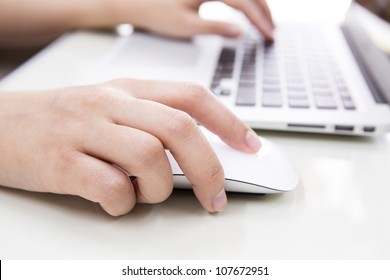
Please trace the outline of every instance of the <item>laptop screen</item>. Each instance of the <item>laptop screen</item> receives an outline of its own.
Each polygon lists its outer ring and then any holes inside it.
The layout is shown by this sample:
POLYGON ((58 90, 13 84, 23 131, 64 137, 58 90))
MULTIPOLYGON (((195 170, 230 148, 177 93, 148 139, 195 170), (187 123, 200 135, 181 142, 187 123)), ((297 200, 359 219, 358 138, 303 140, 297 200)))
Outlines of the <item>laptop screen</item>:
POLYGON ((390 1, 388 0, 356 0, 356 2, 370 11, 381 18, 389 23, 390 21, 390 1))
POLYGON ((390 0, 354 0, 347 14, 343 25, 343 29, 347 39, 365 77, 367 82, 370 87, 375 99, 379 103, 385 103, 390 104, 390 79, 387 77, 390 72, 390 0))

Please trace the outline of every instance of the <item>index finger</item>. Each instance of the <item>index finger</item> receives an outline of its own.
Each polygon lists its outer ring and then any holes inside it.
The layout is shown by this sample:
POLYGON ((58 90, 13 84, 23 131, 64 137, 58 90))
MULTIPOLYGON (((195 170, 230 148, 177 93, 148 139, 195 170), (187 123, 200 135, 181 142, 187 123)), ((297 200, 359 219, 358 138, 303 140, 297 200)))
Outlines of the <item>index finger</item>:
POLYGON ((243 0, 239 1, 235 0, 220 0, 230 6, 237 9, 242 11, 248 18, 259 30, 264 36, 266 40, 272 41, 274 37, 273 34, 274 25, 270 11, 267 4, 265 0, 243 0))
POLYGON ((130 97, 127 99, 122 99, 115 106, 111 106, 105 109, 109 118, 116 124, 123 126, 131 127, 148 133, 158 138, 163 144, 172 154, 187 178, 191 182, 195 194, 202 205, 206 209, 210 212, 220 212, 226 205, 227 201, 224 189, 224 174, 223 169, 218 159, 209 143, 192 118, 187 114, 179 110, 171 108, 160 103, 130 97))
POLYGON ((261 7, 263 11, 264 11, 267 18, 271 24, 274 29, 275 26, 274 22, 272 16, 272 15, 266 0, 257 0, 261 7))
POLYGON ((261 146, 260 140, 255 132, 245 124, 225 106, 221 103, 213 93, 205 88, 199 85, 191 83, 184 83, 161 81, 146 82, 141 80, 127 79, 121 79, 110 82, 129 89, 134 97, 145 99, 161 103, 173 108, 186 112, 200 123, 222 139, 228 145, 238 150, 249 153, 254 153, 258 152, 261 146))

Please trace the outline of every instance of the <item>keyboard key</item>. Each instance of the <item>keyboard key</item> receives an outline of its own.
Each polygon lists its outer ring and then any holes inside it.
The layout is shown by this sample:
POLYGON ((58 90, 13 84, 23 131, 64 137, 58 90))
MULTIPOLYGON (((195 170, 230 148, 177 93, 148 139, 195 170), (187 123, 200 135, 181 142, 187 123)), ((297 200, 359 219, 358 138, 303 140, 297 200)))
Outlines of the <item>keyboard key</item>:
POLYGON ((315 103, 317 107, 317 108, 322 109, 337 109, 337 105, 335 100, 333 96, 315 96, 315 103))
POLYGON ((220 64, 216 72, 216 75, 220 77, 221 78, 230 78, 232 77, 234 68, 229 66, 230 65, 220 64))
POLYGON ((265 69, 263 73, 264 77, 269 78, 279 78, 279 72, 277 70, 273 70, 273 71, 269 69, 265 69))
POLYGON ((213 79, 211 86, 210 86, 212 91, 217 95, 221 95, 221 90, 219 86, 221 79, 225 78, 230 79, 233 77, 234 64, 236 52, 235 49, 229 48, 223 48, 221 51, 219 58, 218 63, 213 79))
POLYGON ((266 86, 276 86, 280 85, 280 79, 276 78, 272 78, 264 77, 263 80, 263 85, 266 86))
POLYGON ((224 88, 226 89, 222 89, 220 92, 220 95, 225 96, 230 96, 231 92, 231 89, 224 88))
POLYGON ((255 73, 250 73, 242 72, 240 76, 240 80, 243 81, 254 81, 255 79, 255 73))
POLYGON ((310 73, 310 79, 312 83, 328 83, 328 78, 326 74, 322 73, 323 74, 315 73, 310 73))
POLYGON ((256 104, 256 90, 253 88, 239 88, 237 92, 236 105, 243 106, 255 106, 256 104))
POLYGON ((318 81, 312 81, 312 84, 313 88, 324 89, 329 89, 330 87, 330 83, 325 80, 320 81, 316 80, 318 81))
POLYGON ((293 98, 289 96, 288 103, 289 101, 289 106, 292 108, 309 108, 309 101, 307 97, 297 98, 293 98))
POLYGON ((350 95, 349 91, 347 87, 338 87, 338 90, 341 97, 350 97, 350 95))
POLYGON ((280 93, 281 91, 281 87, 276 85, 277 86, 269 86, 263 85, 263 92, 266 93, 280 93))
POLYGON ((329 88, 314 88, 313 90, 313 94, 317 96, 333 96, 333 91, 329 88))
POLYGON ((223 48, 221 52, 219 60, 222 62, 234 62, 235 60, 236 50, 233 48, 223 48))
POLYGON ((344 79, 340 76, 342 74, 340 74, 336 76, 335 79, 336 84, 340 87, 346 87, 346 84, 344 79))
POLYGON ((254 73, 256 68, 254 64, 248 65, 243 64, 241 70, 243 71, 241 72, 250 73, 254 73))
POLYGON ((307 96, 306 92, 288 92, 288 98, 291 99, 308 99, 308 94, 307 96))
POLYGON ((289 77, 287 81, 287 84, 290 85, 303 85, 304 83, 304 82, 303 78, 299 78, 289 77))
POLYGON ((306 87, 303 85, 294 85, 290 84, 287 86, 289 93, 290 91, 293 92, 306 92, 306 87))
POLYGON ((211 83, 210 87, 211 90, 214 94, 219 95, 220 83, 212 82, 212 85, 211 83))
POLYGON ((263 94, 262 99, 262 106, 265 107, 281 107, 282 105, 282 98, 280 94, 263 94))
POLYGON ((245 81, 243 80, 239 82, 239 88, 247 88, 254 89, 256 85, 255 81, 245 81))
POLYGON ((355 110, 356 108, 356 107, 351 97, 344 97, 346 98, 342 98, 342 102, 345 109, 348 110, 355 110))
POLYGON ((287 80, 294 79, 303 79, 304 76, 303 76, 302 72, 289 72, 285 73, 287 74, 287 80))
POLYGON ((300 68, 296 67, 297 68, 286 68, 286 72, 288 77, 298 77, 296 76, 302 77, 302 70, 300 68))

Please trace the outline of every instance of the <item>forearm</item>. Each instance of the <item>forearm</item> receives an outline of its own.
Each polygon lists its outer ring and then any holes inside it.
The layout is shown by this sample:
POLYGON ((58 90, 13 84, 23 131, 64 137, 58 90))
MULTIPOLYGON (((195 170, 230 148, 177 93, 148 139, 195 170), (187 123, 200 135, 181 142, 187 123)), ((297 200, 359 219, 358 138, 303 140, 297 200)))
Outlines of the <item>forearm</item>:
POLYGON ((62 33, 76 28, 89 27, 105 27, 116 22, 109 17, 115 18, 110 11, 111 7, 116 0, 111 1, 103 0, 85 0, 81 1, 75 0, 53 0, 49 1, 43 0, 0 0, 0 46, 12 46, 34 44, 49 40, 62 33))
MULTIPOLYGON (((202 20, 198 14, 200 5, 207 1, 191 0, 67 0, 0 0, 0 47, 5 44, 24 45, 29 42, 38 42, 51 39, 66 31, 78 28, 110 28, 122 23, 129 23, 135 26, 157 34, 179 38, 189 38, 198 34, 218 34, 224 36, 235 37, 239 35, 240 31, 238 27, 227 23, 202 20)), ((225 0, 219 0, 242 11, 268 40, 272 40, 273 24, 270 12, 264 0, 243 0, 239 1, 225 0)))

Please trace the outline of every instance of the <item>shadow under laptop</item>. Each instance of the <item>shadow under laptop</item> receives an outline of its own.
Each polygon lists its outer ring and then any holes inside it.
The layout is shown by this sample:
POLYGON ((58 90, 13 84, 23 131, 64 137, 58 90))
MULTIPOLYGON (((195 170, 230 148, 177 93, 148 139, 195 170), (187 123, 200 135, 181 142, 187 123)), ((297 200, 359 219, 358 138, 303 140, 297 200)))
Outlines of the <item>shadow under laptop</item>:
POLYGON ((362 143, 376 143, 381 136, 373 137, 362 136, 356 135, 332 134, 327 134, 307 132, 298 132, 292 131, 288 132, 284 131, 268 130, 263 130, 257 129, 256 132, 260 135, 265 137, 276 138, 284 138, 294 140, 299 140, 306 141, 304 140, 325 141, 349 142, 362 143))

